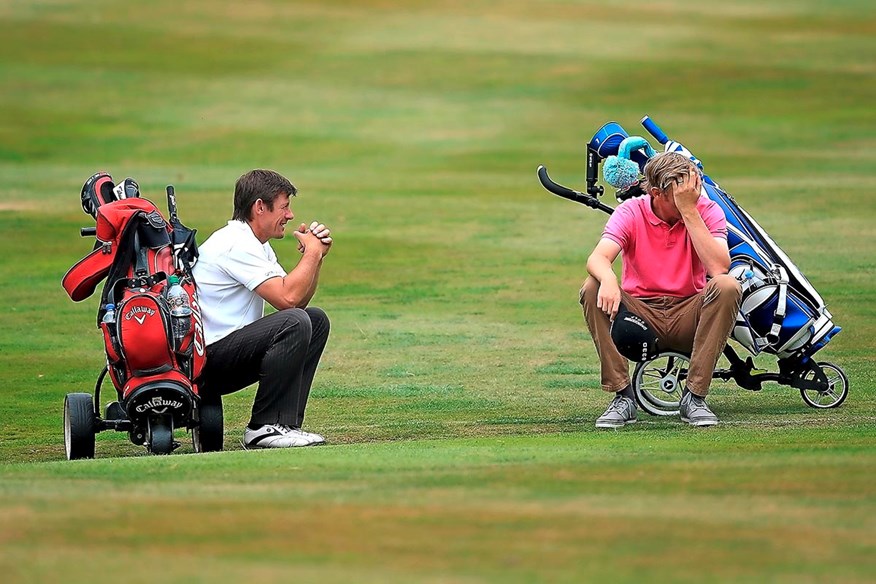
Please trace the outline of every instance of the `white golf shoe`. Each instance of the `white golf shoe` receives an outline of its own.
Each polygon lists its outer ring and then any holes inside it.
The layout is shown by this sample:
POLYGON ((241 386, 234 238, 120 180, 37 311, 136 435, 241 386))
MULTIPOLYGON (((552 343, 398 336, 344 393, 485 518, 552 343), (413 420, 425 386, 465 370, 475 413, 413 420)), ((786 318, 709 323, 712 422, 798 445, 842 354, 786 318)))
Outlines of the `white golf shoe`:
POLYGON ((301 447, 324 443, 324 438, 314 434, 304 432, 286 425, 278 424, 268 424, 254 430, 247 427, 244 434, 243 444, 245 448, 280 448, 301 447))

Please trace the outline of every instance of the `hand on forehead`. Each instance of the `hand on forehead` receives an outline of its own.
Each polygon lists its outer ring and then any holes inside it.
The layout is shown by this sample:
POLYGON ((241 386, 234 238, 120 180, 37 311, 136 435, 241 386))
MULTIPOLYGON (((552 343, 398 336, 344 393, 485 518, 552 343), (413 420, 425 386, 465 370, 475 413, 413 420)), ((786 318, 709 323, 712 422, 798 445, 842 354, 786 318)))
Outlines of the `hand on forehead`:
POLYGON ((698 167, 697 168, 692 162, 685 172, 678 173, 674 173, 665 180, 663 184, 663 189, 668 189, 673 187, 676 185, 681 185, 690 180, 697 181, 702 178, 702 174, 698 167))

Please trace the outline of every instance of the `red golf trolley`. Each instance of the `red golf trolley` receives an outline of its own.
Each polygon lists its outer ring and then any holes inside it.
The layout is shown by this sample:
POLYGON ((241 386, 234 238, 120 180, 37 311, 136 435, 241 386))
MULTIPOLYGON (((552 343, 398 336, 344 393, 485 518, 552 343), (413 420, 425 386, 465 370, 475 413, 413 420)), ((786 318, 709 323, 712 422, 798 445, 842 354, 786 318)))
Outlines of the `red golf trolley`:
POLYGON ((223 420, 221 403, 207 403, 199 397, 196 381, 205 363, 205 345, 195 282, 190 271, 197 258, 196 233, 179 222, 173 186, 167 186, 168 221, 151 201, 140 197, 138 184, 130 178, 116 186, 108 173, 98 172, 86 181, 81 194, 83 210, 97 220, 94 228, 81 228, 81 236, 96 236, 95 248, 67 272, 61 283, 73 301, 79 302, 91 296, 100 282, 105 280, 97 315, 97 327, 102 331, 107 364, 98 376, 93 393, 67 393, 64 406, 64 434, 67 459, 94 458, 96 433, 106 430, 127 431, 132 442, 155 454, 169 454, 180 444, 174 441, 174 429, 183 428, 191 431, 196 452, 219 451, 223 446, 223 420), (108 374, 117 397, 107 404, 101 417, 101 387, 108 374))

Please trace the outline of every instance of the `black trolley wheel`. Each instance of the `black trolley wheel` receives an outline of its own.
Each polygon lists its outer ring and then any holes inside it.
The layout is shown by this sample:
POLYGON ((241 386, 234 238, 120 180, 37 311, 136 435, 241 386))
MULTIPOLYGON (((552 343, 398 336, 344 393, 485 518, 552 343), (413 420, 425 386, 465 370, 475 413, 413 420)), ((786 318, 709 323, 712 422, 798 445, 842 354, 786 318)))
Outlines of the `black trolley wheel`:
POLYGON ((64 434, 66 455, 68 460, 72 460, 94 458, 95 452, 96 416, 92 395, 85 393, 71 393, 66 395, 64 406, 64 434))
POLYGON ((847 397, 849 392, 849 382, 848 378, 842 369, 833 363, 827 362, 819 362, 818 365, 827 378, 827 387, 823 392, 816 389, 800 389, 800 393, 804 402, 811 407, 819 409, 826 409, 835 408, 841 405, 847 397))
POLYGON ((224 442, 224 422, 222 405, 221 400, 217 402, 211 402, 201 401, 198 409, 200 424, 192 429, 192 434, 194 450, 199 453, 210 452, 215 452, 223 450, 224 442))
POLYGON ((147 430, 147 448, 152 454, 163 455, 170 454, 174 448, 173 437, 173 421, 171 416, 157 416, 149 419, 147 430))

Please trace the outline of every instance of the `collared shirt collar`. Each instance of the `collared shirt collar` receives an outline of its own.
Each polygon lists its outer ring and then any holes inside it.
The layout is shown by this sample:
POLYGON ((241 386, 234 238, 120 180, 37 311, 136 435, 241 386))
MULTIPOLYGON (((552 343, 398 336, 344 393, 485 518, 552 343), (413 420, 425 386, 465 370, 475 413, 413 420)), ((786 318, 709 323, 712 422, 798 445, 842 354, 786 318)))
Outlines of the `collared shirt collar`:
POLYGON ((231 226, 242 232, 249 231, 255 238, 255 235, 250 224, 245 221, 240 220, 236 219, 231 219, 227 221, 227 225, 231 226))
POLYGON ((662 224, 668 225, 668 223, 663 220, 656 215, 653 210, 652 205, 652 197, 649 195, 644 195, 644 214, 647 219, 652 225, 656 226, 662 224))

